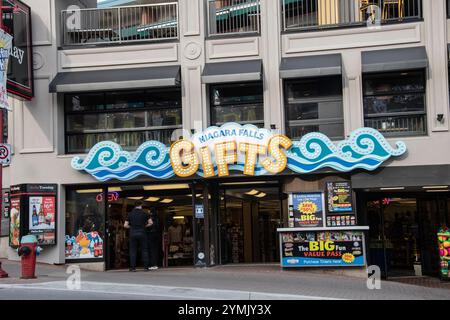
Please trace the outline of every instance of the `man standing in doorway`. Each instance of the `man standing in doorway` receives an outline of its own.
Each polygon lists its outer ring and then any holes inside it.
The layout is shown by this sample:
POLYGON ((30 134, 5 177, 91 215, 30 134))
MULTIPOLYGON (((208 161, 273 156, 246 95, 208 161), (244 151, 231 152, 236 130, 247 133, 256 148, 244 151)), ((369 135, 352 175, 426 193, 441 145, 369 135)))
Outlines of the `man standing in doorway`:
POLYGON ((146 233, 145 229, 153 225, 153 221, 145 212, 142 208, 144 203, 138 199, 135 204, 135 208, 129 213, 124 225, 125 229, 130 229, 129 237, 130 239, 130 244, 129 248, 130 252, 130 271, 135 273, 136 269, 137 251, 139 246, 141 250, 141 255, 143 262, 144 266, 144 270, 149 271, 149 261, 147 239, 146 233))

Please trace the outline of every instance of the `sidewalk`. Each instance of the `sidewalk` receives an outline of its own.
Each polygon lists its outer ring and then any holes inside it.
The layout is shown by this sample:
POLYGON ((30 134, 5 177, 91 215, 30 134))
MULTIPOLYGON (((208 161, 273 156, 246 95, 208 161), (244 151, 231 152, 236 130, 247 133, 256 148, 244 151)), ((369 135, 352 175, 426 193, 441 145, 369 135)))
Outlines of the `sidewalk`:
MULTIPOLYGON (((161 298, 186 299, 236 299, 240 300, 263 299, 378 299, 382 300, 403 299, 435 299, 450 300, 450 288, 431 288, 395 282, 382 282, 381 290, 367 290, 366 279, 343 276, 304 270, 283 270, 276 266, 255 265, 257 266, 224 266, 207 269, 181 268, 166 269, 150 272, 143 272, 131 273, 127 271, 95 272, 81 271, 81 290, 87 293, 110 294, 122 294, 139 299, 156 295, 161 298)), ((39 264, 37 270, 38 279, 32 280, 19 280, 20 265, 16 262, 1 260, 4 268, 11 276, 7 279, 0 279, 0 289, 19 289, 23 288, 52 291, 67 291, 65 283, 67 279, 66 266, 59 266, 39 264)))

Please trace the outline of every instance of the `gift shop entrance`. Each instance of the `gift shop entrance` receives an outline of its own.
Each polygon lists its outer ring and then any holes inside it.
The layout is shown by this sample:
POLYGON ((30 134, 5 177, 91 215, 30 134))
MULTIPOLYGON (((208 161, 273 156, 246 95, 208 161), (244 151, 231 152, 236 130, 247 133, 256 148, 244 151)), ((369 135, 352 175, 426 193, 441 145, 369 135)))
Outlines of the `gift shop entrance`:
POLYGON ((219 188, 220 201, 217 224, 219 248, 220 249, 219 264, 258 263, 273 263, 279 261, 279 243, 277 235, 277 228, 281 226, 282 222, 282 205, 281 190, 278 184, 248 184, 243 185, 235 184, 223 185, 219 188))
MULTIPOLYGON (((151 266, 167 267, 176 266, 194 266, 194 239, 193 202, 190 184, 168 184, 166 185, 127 185, 108 188, 108 198, 106 224, 107 250, 106 265, 107 269, 125 269, 129 267, 129 231, 123 227, 128 214, 134 207, 137 200, 144 201, 143 209, 152 217, 154 225, 147 230, 149 255, 151 266)), ((140 249, 138 249, 138 265, 142 266, 142 260, 140 256, 140 249)))

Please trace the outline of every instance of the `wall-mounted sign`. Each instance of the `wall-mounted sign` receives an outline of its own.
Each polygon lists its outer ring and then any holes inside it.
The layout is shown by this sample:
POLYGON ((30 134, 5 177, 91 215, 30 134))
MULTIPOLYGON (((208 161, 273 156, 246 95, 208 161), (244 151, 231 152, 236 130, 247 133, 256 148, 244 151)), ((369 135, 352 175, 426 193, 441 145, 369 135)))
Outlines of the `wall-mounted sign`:
POLYGON ((369 128, 362 128, 353 132, 348 139, 337 143, 332 142, 328 137, 320 133, 312 133, 305 135, 300 141, 293 141, 285 136, 277 134, 265 129, 260 129, 253 125, 240 125, 236 123, 228 123, 218 127, 211 127, 184 140, 176 141, 170 148, 157 141, 146 142, 134 152, 124 151, 120 145, 110 141, 100 142, 93 147, 85 158, 78 157, 72 158, 72 167, 77 170, 87 172, 100 181, 115 179, 128 181, 142 175, 158 179, 168 179, 175 176, 182 177, 199 176, 205 178, 218 176, 223 177, 235 173, 242 173, 249 176, 259 176, 279 174, 286 170, 298 173, 309 173, 324 168, 330 168, 340 172, 349 172, 356 169, 374 170, 391 157, 404 155, 407 146, 402 142, 397 142, 394 149, 379 131, 369 128))
POLYGON ((28 100, 32 99, 34 94, 33 60, 32 39, 31 8, 19 0, 2 0, 3 5, 2 10, 3 16, 3 29, 8 33, 13 36, 12 45, 9 50, 10 58, 8 70, 7 90, 9 93, 28 100))
POLYGON ((290 194, 289 201, 289 205, 292 205, 293 211, 294 227, 323 227, 323 195, 320 191, 316 193, 298 193, 290 194))
POLYGON ((313 231, 311 232, 280 232, 281 250, 281 263, 282 267, 338 267, 347 266, 351 267, 360 266, 365 266, 364 237, 363 232, 359 231, 327 231, 321 232, 313 231))
POLYGON ((204 219, 204 208, 203 204, 198 204, 196 205, 195 206, 195 218, 198 219, 204 219))
POLYGON ((11 162, 11 145, 7 144, 0 144, 0 165, 9 165, 11 162))

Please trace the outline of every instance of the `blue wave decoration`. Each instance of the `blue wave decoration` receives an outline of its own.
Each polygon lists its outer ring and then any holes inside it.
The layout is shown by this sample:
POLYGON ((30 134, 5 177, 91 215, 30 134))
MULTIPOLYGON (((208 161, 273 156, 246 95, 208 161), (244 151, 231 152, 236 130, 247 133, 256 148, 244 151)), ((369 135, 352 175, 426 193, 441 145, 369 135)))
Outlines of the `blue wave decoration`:
MULTIPOLYGON (((285 152, 288 159, 287 167, 295 173, 310 173, 320 169, 327 168, 342 172, 348 172, 358 169, 373 171, 379 167, 390 158, 404 155, 407 150, 405 143, 398 141, 393 148, 381 133, 374 129, 368 128, 362 128, 353 132, 348 139, 335 143, 322 133, 311 133, 304 136, 301 140, 293 142, 293 146, 285 152)), ((149 141, 144 143, 134 152, 124 151, 120 145, 110 141, 103 141, 93 147, 85 158, 77 157, 72 158, 72 167, 76 170, 86 172, 101 182, 116 179, 122 181, 128 181, 141 176, 146 176, 156 179, 169 179, 175 176, 170 160, 170 148, 157 141, 149 141)), ((229 166, 230 171, 244 172, 244 163, 240 162, 229 166)), ((255 176, 261 176, 270 174, 258 163, 255 168, 255 176)), ((196 175, 203 177, 203 170, 201 165, 196 175)), ((214 171, 217 175, 217 166, 214 171)))
POLYGON ((326 136, 320 133, 311 133, 306 135, 299 141, 295 141, 290 149, 286 153, 288 160, 288 168, 297 173, 309 173, 324 168, 330 168, 340 172, 349 172, 358 169, 363 169, 369 171, 373 171, 390 158, 404 155, 407 150, 405 143, 400 141, 396 142, 396 148, 393 148, 381 133, 374 129, 370 128, 360 128, 352 133, 348 139, 335 144, 326 136))

